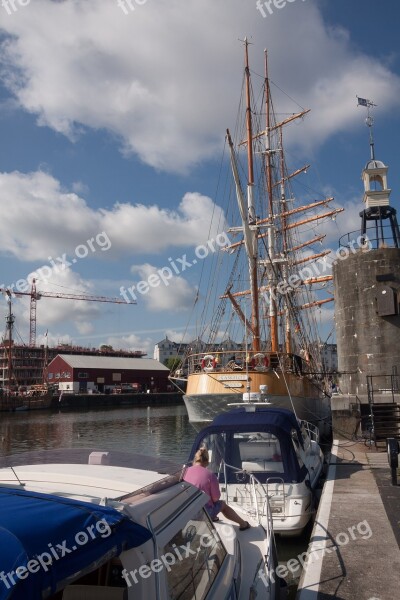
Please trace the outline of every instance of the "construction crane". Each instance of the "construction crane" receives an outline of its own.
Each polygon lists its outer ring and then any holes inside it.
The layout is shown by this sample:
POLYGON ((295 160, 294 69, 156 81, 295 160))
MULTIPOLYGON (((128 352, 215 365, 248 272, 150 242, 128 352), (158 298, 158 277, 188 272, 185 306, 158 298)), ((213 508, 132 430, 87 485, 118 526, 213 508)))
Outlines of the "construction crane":
MULTIPOLYGON (((93 302, 100 302, 120 304, 127 304, 125 300, 118 298, 112 298, 101 296, 96 296, 79 294, 48 292, 37 291, 36 286, 36 280, 33 278, 31 290, 30 292, 19 292, 5 288, 0 288, 0 293, 10 294, 17 297, 22 296, 30 296, 30 329, 29 346, 35 347, 36 343, 36 308, 37 301, 44 297, 63 299, 79 300, 93 302)), ((136 302, 130 302, 130 304, 136 304, 136 302)))

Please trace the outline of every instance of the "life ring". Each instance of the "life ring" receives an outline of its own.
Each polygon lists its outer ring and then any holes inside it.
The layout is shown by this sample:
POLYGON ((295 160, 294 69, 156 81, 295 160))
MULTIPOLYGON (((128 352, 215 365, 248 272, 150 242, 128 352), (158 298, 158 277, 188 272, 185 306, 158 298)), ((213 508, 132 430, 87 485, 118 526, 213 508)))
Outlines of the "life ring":
POLYGON ((265 371, 269 368, 270 364, 270 362, 268 356, 262 353, 258 353, 253 356, 252 362, 252 364, 254 360, 254 367, 253 365, 254 370, 259 371, 265 371))
POLYGON ((212 371, 215 369, 217 362, 214 356, 212 355, 208 355, 204 356, 201 362, 202 369, 207 372, 212 371))

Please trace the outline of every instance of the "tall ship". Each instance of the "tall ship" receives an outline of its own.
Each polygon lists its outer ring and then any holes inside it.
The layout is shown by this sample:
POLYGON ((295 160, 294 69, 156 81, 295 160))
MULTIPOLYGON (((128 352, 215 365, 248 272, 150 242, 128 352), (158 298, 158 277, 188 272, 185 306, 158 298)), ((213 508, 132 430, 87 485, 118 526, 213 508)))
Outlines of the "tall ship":
MULTIPOLYGON (((334 198, 314 197, 314 191, 299 186, 309 198, 297 198, 293 188, 296 178, 308 170, 309 164, 290 173, 287 167, 284 149, 284 131, 286 126, 305 116, 309 111, 304 109, 291 113, 275 114, 271 93, 272 86, 268 73, 268 56, 265 50, 264 73, 260 78, 262 91, 254 92, 249 62, 249 42, 244 40, 244 78, 238 118, 234 133, 226 131, 226 148, 231 170, 230 185, 225 182, 218 187, 226 189, 227 204, 223 210, 228 223, 225 246, 209 260, 213 262, 213 271, 208 277, 208 291, 203 296, 200 286, 197 302, 203 301, 201 323, 197 325, 197 340, 188 346, 188 350, 174 377, 187 386, 184 398, 190 422, 197 428, 211 421, 216 415, 244 402, 260 402, 268 405, 290 409, 297 417, 322 426, 330 420, 330 401, 321 355, 322 346, 318 334, 317 312, 320 306, 333 300, 330 284, 332 277, 325 263, 329 250, 320 250, 325 234, 320 229, 322 224, 335 218, 343 209, 330 206, 334 198)), ((221 219, 221 211, 215 210, 216 218, 221 219)), ((227 225, 219 223, 219 230, 227 225)))

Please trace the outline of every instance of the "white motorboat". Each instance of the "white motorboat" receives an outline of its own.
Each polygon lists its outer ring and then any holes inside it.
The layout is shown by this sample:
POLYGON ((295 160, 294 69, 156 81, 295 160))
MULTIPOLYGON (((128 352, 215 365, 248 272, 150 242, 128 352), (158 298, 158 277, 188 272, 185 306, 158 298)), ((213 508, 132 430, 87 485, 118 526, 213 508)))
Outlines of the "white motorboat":
POLYGON ((0 471, 0 599, 26 600, 129 599, 141 600, 242 599, 254 598, 271 600, 277 597, 279 585, 275 585, 274 568, 276 564, 273 535, 270 527, 255 526, 241 532, 230 522, 222 519, 214 525, 204 508, 209 496, 181 479, 182 467, 172 476, 164 468, 144 470, 150 458, 136 455, 133 461, 137 468, 126 462, 121 466, 121 453, 81 450, 53 451, 56 457, 38 452, 35 460, 3 461, 0 471))
POLYGON ((210 425, 199 432, 192 448, 189 460, 192 461, 197 450, 202 447, 207 447, 210 458, 210 469, 217 474, 224 500, 236 510, 241 510, 256 519, 263 525, 267 524, 272 512, 274 533, 292 537, 301 533, 309 521, 313 513, 313 491, 319 479, 323 465, 323 455, 318 443, 319 433, 316 427, 306 422, 298 420, 292 411, 282 408, 277 408, 260 403, 248 403, 216 417, 210 425))

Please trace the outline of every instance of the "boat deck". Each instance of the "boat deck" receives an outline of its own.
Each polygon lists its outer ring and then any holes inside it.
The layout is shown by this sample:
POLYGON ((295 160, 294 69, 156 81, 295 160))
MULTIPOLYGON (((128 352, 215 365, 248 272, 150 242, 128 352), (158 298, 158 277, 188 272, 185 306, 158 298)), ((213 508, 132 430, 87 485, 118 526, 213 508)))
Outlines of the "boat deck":
MULTIPOLYGON (((244 531, 240 531, 238 526, 231 521, 226 519, 221 512, 219 515, 219 521, 215 523, 216 528, 218 532, 224 531, 223 527, 227 525, 231 526, 234 525, 239 545, 241 549, 242 564, 241 577, 242 583, 241 590, 248 590, 253 583, 254 573, 253 569, 245 568, 246 564, 254 566, 261 562, 262 557, 266 555, 266 545, 265 532, 262 527, 257 525, 253 520, 243 513, 239 514, 250 523, 251 527, 244 531)), ((270 582, 266 579, 267 585, 274 582, 270 582)), ((238 600, 242 600, 242 595, 240 595, 238 600)), ((235 510, 238 508, 235 505, 235 510)))
POLYGON ((327 479, 323 491, 308 551, 309 555, 298 587, 297 600, 392 600, 399 597, 400 577, 400 529, 398 519, 398 511, 400 504, 400 486, 391 486, 391 475, 386 452, 376 452, 373 447, 367 448, 364 444, 335 439, 327 479))

